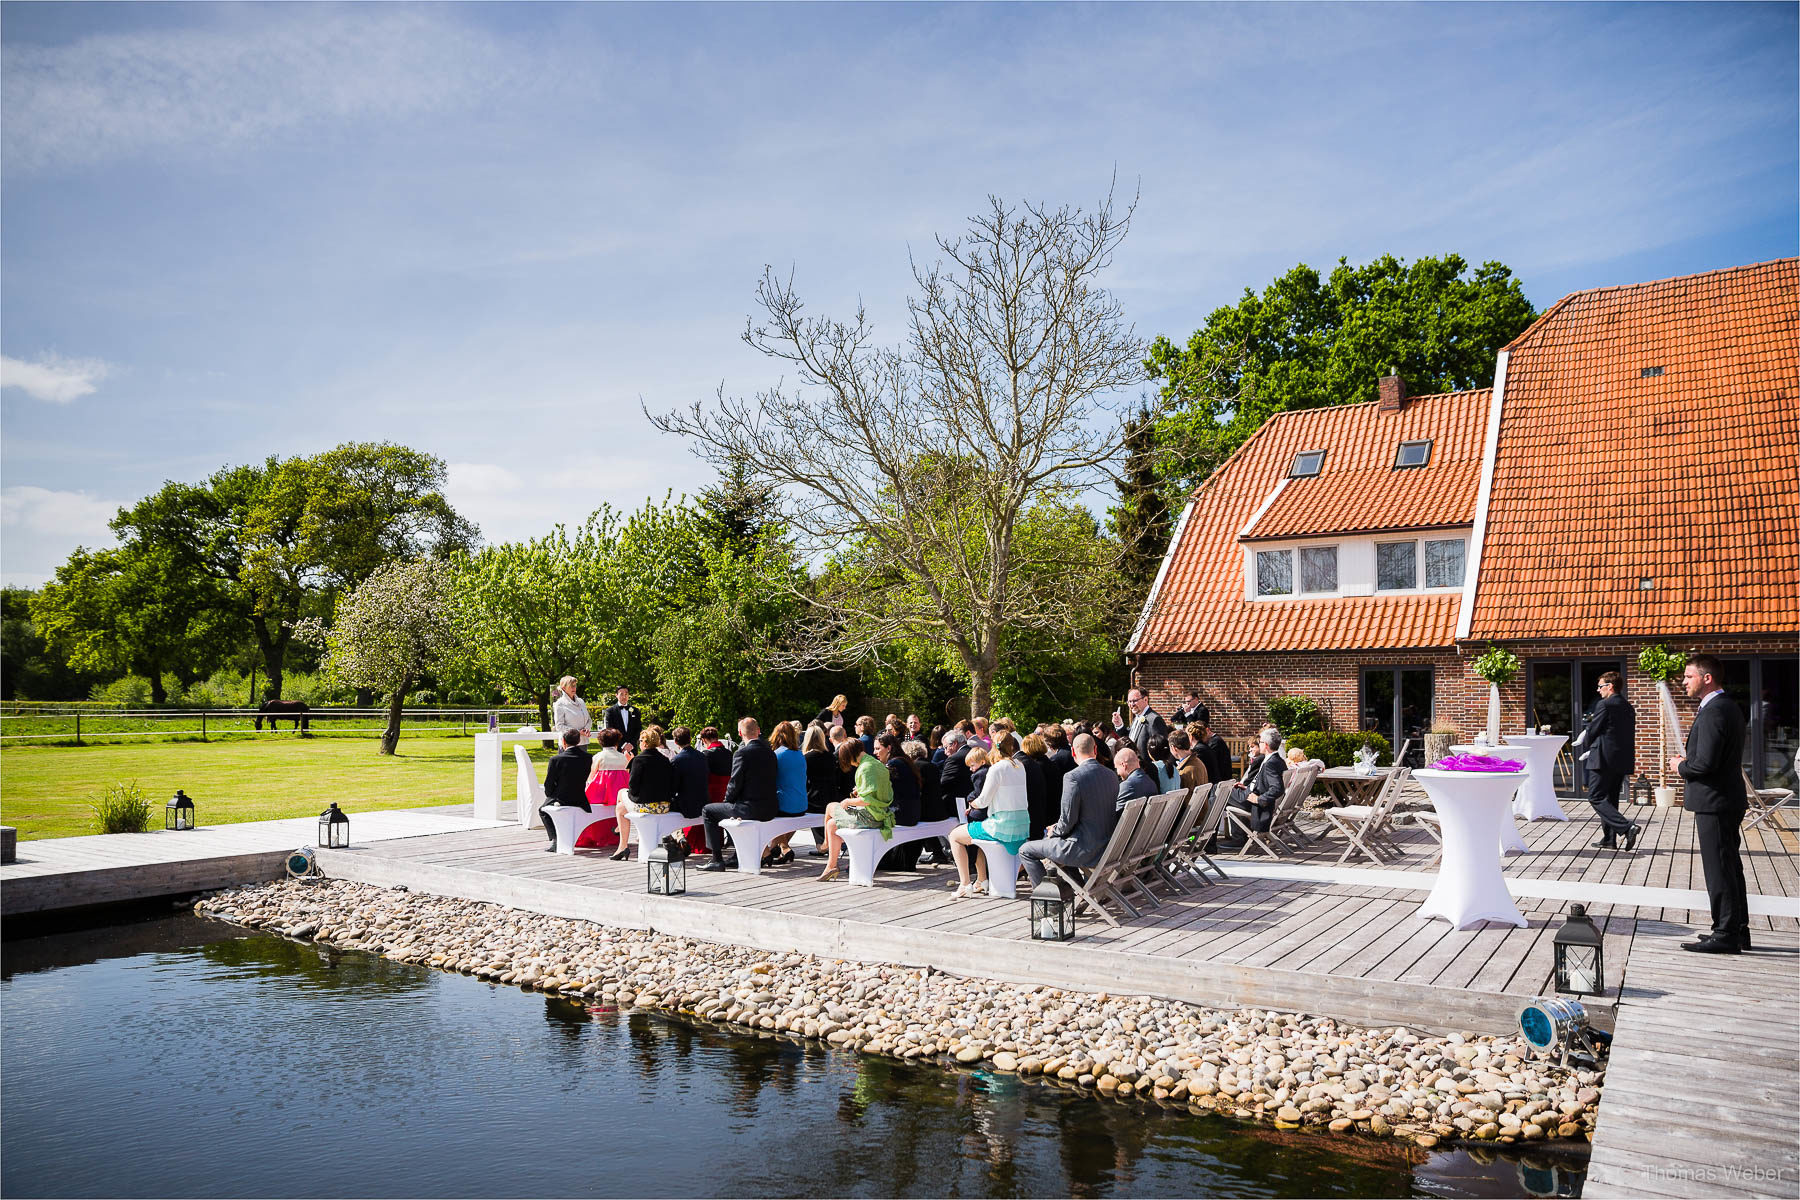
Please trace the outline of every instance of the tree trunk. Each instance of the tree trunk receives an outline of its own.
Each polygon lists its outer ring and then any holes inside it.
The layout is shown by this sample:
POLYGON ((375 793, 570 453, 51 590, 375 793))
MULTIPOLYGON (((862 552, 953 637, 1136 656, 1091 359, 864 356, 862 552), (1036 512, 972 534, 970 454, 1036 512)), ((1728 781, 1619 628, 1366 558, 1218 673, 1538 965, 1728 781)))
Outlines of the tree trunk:
POLYGON ((358 687, 355 691, 354 705, 359 708, 365 708, 373 705, 375 698, 374 689, 358 687))
POLYGON ((539 729, 545 731, 551 730, 552 726, 549 703, 540 689, 537 703, 540 716, 539 729))
POLYGON ((389 699, 387 724, 381 738, 380 751, 381 755, 394 755, 400 733, 401 718, 407 689, 410 684, 410 676, 397 686, 389 699))
POLYGON ((990 717, 992 682, 995 668, 991 665, 972 667, 970 672, 971 692, 971 717, 990 717))
POLYGON ((151 700, 154 705, 161 706, 167 702, 167 695, 160 670, 151 669, 147 673, 151 694, 151 700))
POLYGON ((256 615, 252 620, 253 630, 263 659, 267 682, 264 699, 280 699, 283 685, 283 668, 291 632, 276 621, 272 632, 268 618, 256 615))

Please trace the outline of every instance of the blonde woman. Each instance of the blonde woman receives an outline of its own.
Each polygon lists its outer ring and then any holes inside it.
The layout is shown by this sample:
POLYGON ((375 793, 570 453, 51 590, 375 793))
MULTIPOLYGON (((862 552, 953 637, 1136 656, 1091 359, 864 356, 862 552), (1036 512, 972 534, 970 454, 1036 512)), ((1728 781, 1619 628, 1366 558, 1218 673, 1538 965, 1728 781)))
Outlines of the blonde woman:
POLYGON ((617 862, 629 858, 631 841, 631 814, 639 813, 659 815, 669 813, 675 770, 663 752, 664 740, 660 727, 652 726, 641 733, 641 750, 630 758, 628 768, 628 791, 620 793, 617 821, 619 832, 619 847, 611 857, 617 862))
POLYGON ((552 728, 560 743, 563 734, 573 729, 581 733, 581 744, 586 745, 591 735, 591 717, 586 703, 579 696, 575 677, 565 675, 552 691, 552 728))
POLYGON ((815 719, 818 724, 827 728, 845 726, 846 720, 844 715, 848 703, 846 695, 840 694, 835 696, 827 707, 821 710, 815 719))
POLYGON ((1000 731, 987 766, 982 790, 972 804, 986 811, 986 816, 959 827, 951 832, 949 839, 959 878, 956 898, 966 898, 987 890, 987 871, 985 854, 977 863, 979 882, 971 885, 968 859, 976 839, 1003 844, 1014 855, 1029 836, 1030 819, 1025 767, 1013 758, 1020 745, 1011 731, 1000 731))

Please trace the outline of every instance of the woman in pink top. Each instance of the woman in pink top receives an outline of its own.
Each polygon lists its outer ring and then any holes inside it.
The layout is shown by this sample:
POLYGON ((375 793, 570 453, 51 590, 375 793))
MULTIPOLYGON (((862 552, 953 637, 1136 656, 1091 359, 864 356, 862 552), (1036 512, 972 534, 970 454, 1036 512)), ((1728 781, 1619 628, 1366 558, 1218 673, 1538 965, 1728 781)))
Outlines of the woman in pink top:
MULTIPOLYGON (((619 729, 609 728, 602 731, 599 738, 601 749, 595 756, 585 790, 586 797, 591 805, 617 806, 619 793, 627 788, 629 779, 628 770, 631 755, 621 748, 624 736, 619 729)), ((589 826, 576 841, 576 848, 609 848, 619 843, 616 820, 605 820, 589 826)))

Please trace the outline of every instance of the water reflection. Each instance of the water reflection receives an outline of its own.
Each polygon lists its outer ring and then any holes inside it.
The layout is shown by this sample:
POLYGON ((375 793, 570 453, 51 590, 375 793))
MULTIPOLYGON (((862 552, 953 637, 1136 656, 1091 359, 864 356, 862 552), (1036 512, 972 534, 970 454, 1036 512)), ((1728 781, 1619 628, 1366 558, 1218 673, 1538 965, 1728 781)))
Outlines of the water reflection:
POLYGON ((707 1023, 571 1002, 360 955, 232 931, 188 916, 120 934, 136 951, 119 955, 89 936, 88 957, 8 943, 7 959, 57 964, 10 974, 0 989, 5 1005, 0 1191, 44 1195, 546 1195, 1105 1196, 1142 1193, 1301 1196, 1567 1194, 1578 1190, 1580 1160, 1515 1162, 1486 1153, 1429 1154, 1393 1143, 1283 1132, 1147 1105, 1097 1101, 1077 1091, 982 1070, 955 1070, 847 1055, 781 1036, 733 1034, 707 1023), (578 1128, 591 1115, 593 1136, 546 1146, 546 1120, 578 1128), (110 1136, 99 1148, 72 1113, 105 1112, 110 1136), (173 1108, 189 1114, 186 1138, 161 1137, 161 1117, 173 1108))

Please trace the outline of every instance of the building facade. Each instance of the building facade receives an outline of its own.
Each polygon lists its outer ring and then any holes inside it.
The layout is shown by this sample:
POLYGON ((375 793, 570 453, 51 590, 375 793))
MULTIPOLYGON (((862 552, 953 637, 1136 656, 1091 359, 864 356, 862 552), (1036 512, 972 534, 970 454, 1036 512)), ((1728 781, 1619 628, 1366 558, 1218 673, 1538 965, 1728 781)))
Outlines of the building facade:
POLYGON ((1619 670, 1639 715, 1639 770, 1656 774, 1658 691, 1636 668, 1645 645, 1712 652, 1725 661, 1727 691, 1751 720, 1745 767, 1759 785, 1793 786, 1800 688, 1800 259, 1566 296, 1500 353, 1493 389, 1409 398, 1402 379, 1382 379, 1379 402, 1279 413, 1190 497, 1128 650, 1137 681, 1163 707, 1193 689, 1212 707, 1216 725, 1234 735, 1254 731, 1275 695, 1304 694, 1318 702, 1332 729, 1371 729, 1418 746, 1434 722, 1470 737, 1485 726, 1489 691, 1469 666, 1490 644, 1515 652, 1526 667, 1502 692, 1502 728, 1579 732, 1601 672, 1619 670))

